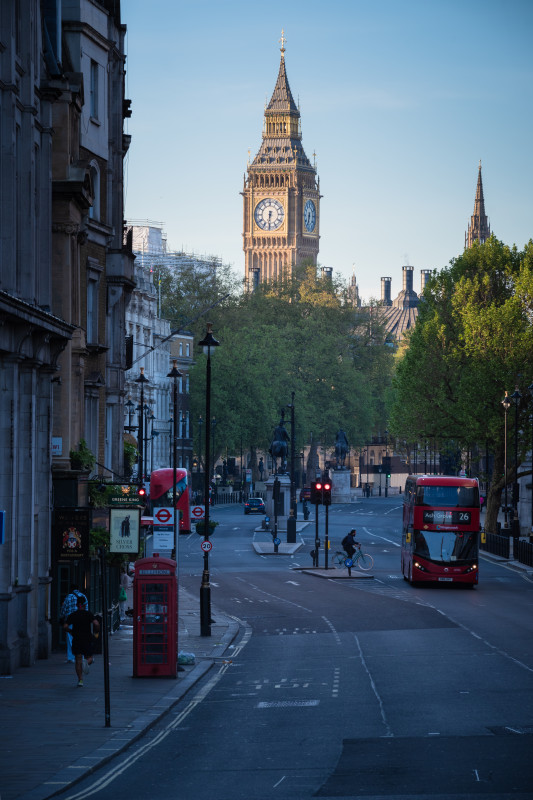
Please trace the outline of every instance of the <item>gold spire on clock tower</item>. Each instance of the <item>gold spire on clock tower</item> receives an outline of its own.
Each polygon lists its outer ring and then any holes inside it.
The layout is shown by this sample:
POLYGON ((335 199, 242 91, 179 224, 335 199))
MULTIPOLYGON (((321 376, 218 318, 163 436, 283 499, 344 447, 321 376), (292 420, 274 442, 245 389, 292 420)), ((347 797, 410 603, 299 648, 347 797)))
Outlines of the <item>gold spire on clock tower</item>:
POLYGON ((285 62, 285 37, 283 29, 280 41, 281 58, 277 80, 269 104, 265 107, 262 141, 260 148, 252 162, 248 162, 243 191, 244 210, 243 229, 243 247, 245 255, 245 276, 250 290, 262 282, 280 281, 291 276, 294 266, 308 258, 316 265, 319 246, 319 214, 320 192, 316 168, 307 158, 301 142, 300 112, 293 99, 287 76, 285 62))

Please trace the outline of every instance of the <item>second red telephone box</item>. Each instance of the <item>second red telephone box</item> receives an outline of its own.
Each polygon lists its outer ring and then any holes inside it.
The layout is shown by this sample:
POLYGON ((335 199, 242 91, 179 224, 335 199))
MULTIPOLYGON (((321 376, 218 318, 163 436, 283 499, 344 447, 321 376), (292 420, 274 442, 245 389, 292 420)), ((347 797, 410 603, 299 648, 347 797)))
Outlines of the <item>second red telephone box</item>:
POLYGON ((133 677, 177 677, 177 631, 178 617, 176 563, 173 559, 154 557, 138 560, 135 565, 134 598, 133 677))

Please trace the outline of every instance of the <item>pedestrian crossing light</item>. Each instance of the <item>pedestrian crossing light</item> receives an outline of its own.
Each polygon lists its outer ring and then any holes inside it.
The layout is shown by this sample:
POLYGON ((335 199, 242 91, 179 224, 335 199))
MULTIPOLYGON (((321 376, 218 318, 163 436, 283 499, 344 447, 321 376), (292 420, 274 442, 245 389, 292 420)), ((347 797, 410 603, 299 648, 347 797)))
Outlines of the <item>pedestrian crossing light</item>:
POLYGON ((322 495, 323 485, 321 481, 311 482, 311 494, 310 499, 311 503, 317 505, 322 503, 322 495))
POLYGON ((322 497, 322 501, 324 505, 331 505, 331 482, 327 481, 323 483, 322 497))

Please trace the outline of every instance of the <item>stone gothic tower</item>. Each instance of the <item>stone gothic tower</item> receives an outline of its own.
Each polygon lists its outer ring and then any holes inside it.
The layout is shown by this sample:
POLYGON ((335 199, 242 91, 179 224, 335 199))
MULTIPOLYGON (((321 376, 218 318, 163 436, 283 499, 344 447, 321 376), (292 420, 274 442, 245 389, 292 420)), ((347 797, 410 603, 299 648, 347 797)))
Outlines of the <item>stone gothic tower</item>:
POLYGON ((304 151, 301 140, 300 112, 294 101, 287 78, 285 63, 285 38, 282 30, 281 45, 281 59, 277 81, 270 101, 265 110, 262 143, 244 178, 243 197, 243 247, 245 255, 245 276, 248 288, 253 290, 259 283, 278 281, 291 276, 294 266, 305 259, 310 259, 316 264, 319 247, 319 208, 320 194, 316 166, 311 164, 304 151))
POLYGON ((482 243, 486 241, 491 235, 489 223, 485 211, 481 169, 481 160, 479 164, 477 187, 475 199, 474 210, 470 223, 468 227, 468 231, 465 235, 465 249, 472 247, 473 242, 477 239, 482 243))

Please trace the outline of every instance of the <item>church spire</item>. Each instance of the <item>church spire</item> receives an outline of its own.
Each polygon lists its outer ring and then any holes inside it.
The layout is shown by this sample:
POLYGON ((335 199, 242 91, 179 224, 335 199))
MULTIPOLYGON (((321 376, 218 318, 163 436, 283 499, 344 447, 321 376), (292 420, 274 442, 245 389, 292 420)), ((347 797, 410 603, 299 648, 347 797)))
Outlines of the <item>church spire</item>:
POLYGON ((483 243, 490 237, 490 226, 485 211, 482 179, 481 166, 481 159, 479 165, 477 186, 474 207, 474 212, 471 218, 471 221, 468 227, 468 231, 465 235, 465 249, 472 247, 473 243, 476 239, 483 243))

